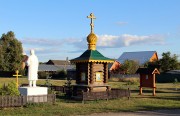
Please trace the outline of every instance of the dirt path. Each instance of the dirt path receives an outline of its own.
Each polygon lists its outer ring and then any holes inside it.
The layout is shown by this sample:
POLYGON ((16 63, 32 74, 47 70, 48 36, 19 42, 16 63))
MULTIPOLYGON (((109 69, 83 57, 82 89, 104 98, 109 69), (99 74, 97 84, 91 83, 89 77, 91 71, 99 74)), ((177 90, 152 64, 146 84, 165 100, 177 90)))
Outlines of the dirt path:
POLYGON ((114 112, 104 113, 96 113, 88 115, 79 115, 82 116, 180 116, 180 109, 175 109, 173 110, 162 110, 148 111, 144 111, 130 112, 120 112, 112 113, 114 112))

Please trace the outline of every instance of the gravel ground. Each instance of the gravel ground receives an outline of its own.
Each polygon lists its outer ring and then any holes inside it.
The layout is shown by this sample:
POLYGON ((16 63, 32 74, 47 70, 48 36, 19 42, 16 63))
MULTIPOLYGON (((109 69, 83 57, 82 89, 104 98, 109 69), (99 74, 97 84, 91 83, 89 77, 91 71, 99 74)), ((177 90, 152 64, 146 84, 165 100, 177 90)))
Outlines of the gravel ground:
POLYGON ((180 116, 180 109, 174 109, 172 110, 162 110, 148 111, 144 111, 130 112, 116 112, 114 113, 115 112, 103 113, 95 113, 88 115, 78 115, 81 116, 180 116))

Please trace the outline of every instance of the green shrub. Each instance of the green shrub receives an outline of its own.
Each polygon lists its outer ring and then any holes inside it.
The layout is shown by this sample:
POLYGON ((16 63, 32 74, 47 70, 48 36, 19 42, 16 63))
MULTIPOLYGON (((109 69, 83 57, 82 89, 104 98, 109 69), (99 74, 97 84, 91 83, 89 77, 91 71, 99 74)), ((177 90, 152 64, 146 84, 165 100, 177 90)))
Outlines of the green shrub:
POLYGON ((46 72, 38 72, 38 78, 41 79, 46 79, 46 75, 47 76, 46 72))
POLYGON ((8 89, 4 86, 0 88, 0 94, 1 96, 6 95, 7 91, 6 89, 8 89))
POLYGON ((16 83, 13 81, 7 84, 9 85, 5 86, 5 85, 1 88, 0 89, 0 95, 8 95, 15 96, 20 95, 18 88, 16 87, 16 83))
POLYGON ((54 74, 52 74, 52 78, 55 79, 65 79, 67 76, 67 74, 65 70, 62 70, 58 71, 54 74))
POLYGON ((127 82, 128 85, 132 85, 135 84, 133 85, 139 84, 140 79, 136 77, 132 77, 128 78, 129 77, 125 78, 110 78, 110 81, 117 82, 127 82))

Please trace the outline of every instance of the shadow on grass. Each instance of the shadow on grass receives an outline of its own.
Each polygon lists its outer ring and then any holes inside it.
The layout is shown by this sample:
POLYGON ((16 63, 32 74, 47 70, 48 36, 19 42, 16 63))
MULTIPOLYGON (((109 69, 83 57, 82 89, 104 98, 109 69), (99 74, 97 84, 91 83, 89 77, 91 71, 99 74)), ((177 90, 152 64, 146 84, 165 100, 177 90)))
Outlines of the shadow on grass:
POLYGON ((180 94, 180 91, 179 90, 169 91, 160 90, 156 90, 156 93, 163 93, 168 94, 166 93, 173 94, 180 94))
POLYGON ((143 94, 141 95, 139 95, 139 90, 131 90, 131 93, 136 93, 138 94, 130 97, 135 98, 150 98, 155 99, 170 100, 174 100, 179 101, 180 99, 180 91, 175 91, 177 90, 171 91, 167 91, 163 89, 161 90, 156 90, 156 96, 154 96, 152 95, 153 91, 151 90, 143 90, 143 94), (157 95, 160 94, 162 95, 157 95))
POLYGON ((156 99, 161 99, 170 100, 174 100, 179 101, 180 100, 180 96, 166 96, 164 97, 153 97, 156 99))
POLYGON ((82 101, 80 100, 75 100, 71 97, 64 94, 65 95, 56 95, 56 99, 62 102, 67 103, 82 103, 82 101))
POLYGON ((161 116, 179 116, 180 112, 180 109, 175 108, 171 107, 172 108, 166 108, 162 106, 162 107, 157 106, 159 107, 153 106, 139 106, 139 110, 135 113, 139 115, 139 116, 150 115, 154 115, 158 116, 156 115, 161 116))
MULTIPOLYGON (((164 89, 162 90, 156 90, 156 93, 167 93, 176 94, 180 94, 180 91, 179 90, 169 91, 164 91, 164 89)), ((154 91, 152 90, 143 90, 143 93, 152 93, 154 91)), ((131 93, 139 93, 139 90, 131 90, 131 93)))

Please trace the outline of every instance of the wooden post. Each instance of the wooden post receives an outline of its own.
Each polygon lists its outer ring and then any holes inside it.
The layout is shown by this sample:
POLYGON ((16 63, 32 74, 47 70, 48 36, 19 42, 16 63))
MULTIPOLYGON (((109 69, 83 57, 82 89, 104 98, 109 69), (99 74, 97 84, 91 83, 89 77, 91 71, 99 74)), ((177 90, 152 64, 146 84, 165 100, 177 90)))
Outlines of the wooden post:
POLYGON ((142 95, 142 80, 143 76, 144 75, 140 74, 140 84, 139 89, 140 89, 139 91, 139 95, 142 95))
POLYGON ((104 80, 104 83, 108 83, 108 64, 106 63, 103 64, 104 68, 104 78, 103 76, 104 80))
POLYGON ((139 96, 140 95, 142 95, 142 87, 140 86, 139 96))
POLYGON ((153 88, 153 96, 155 96, 156 95, 155 90, 157 88, 153 88))
POLYGON ((91 68, 90 70, 91 66, 89 62, 87 65, 88 65, 87 68, 88 68, 87 73, 87 84, 89 85, 91 82, 90 77, 91 73, 90 75, 91 68))
POLYGON ((128 90, 128 101, 130 98, 130 93, 131 95, 130 89, 129 87, 128 90))
POLYGON ((90 71, 91 69, 90 76, 90 80, 91 80, 90 84, 94 84, 94 72, 93 67, 94 69, 94 63, 91 63, 90 71))
POLYGON ((80 63, 76 63, 76 84, 79 84, 80 80, 80 75, 81 77, 80 72, 80 71, 79 67, 80 63))
POLYGON ((19 72, 20 71, 16 70, 16 74, 12 76, 15 76, 16 78, 16 86, 18 89, 19 84, 18 86, 18 77, 23 75, 19 75, 18 76, 19 72))
POLYGON ((153 74, 153 96, 155 96, 155 91, 156 87, 155 82, 155 74, 153 74))

